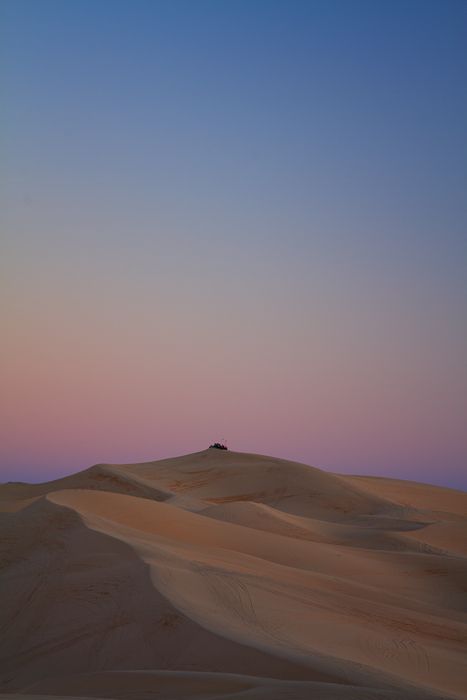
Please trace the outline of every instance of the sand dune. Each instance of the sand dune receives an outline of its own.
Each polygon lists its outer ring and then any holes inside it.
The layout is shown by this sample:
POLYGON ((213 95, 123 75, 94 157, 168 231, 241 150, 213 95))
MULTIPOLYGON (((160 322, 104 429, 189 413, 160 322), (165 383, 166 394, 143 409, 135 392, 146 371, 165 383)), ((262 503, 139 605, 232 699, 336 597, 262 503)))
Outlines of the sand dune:
POLYGON ((373 700, 465 698, 467 685, 467 494, 448 489, 387 479, 339 476, 304 465, 258 455, 208 450, 189 456, 137 465, 98 465, 75 475, 41 485, 11 484, 0 486, 1 534, 0 690, 6 697, 169 698, 174 699, 319 698, 326 700, 373 700))

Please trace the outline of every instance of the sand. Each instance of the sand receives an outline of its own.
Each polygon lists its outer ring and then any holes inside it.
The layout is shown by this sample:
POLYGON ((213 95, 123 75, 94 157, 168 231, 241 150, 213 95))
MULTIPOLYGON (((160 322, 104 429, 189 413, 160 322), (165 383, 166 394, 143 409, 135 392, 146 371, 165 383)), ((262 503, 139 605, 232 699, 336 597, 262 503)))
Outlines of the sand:
POLYGON ((293 462, 263 456, 212 449, 178 458, 134 465, 98 465, 70 477, 43 484, 5 484, 0 487, 0 692, 17 700, 48 697, 219 700, 279 699, 368 700, 417 700, 467 698, 467 494, 450 489, 390 479, 342 476, 293 462))

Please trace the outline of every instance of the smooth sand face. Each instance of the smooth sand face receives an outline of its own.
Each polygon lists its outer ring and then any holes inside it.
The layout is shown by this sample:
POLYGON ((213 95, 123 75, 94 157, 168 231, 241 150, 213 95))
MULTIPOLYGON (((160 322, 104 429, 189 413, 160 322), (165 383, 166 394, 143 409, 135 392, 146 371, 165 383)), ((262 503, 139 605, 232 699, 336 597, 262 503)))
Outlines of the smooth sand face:
POLYGON ((396 480, 340 476, 292 462, 255 455, 209 450, 175 459, 137 465, 100 465, 59 481, 36 485, 5 485, 0 487, 1 585, 0 691, 32 696, 219 699, 280 698, 366 699, 467 698, 467 493, 396 480))

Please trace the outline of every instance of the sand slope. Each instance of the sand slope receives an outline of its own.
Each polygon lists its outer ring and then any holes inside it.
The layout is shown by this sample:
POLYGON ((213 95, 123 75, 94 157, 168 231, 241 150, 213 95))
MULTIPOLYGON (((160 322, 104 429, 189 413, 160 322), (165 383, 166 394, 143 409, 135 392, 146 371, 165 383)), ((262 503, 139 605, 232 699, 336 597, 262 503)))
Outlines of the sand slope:
POLYGON ((40 485, 10 484, 0 486, 0 631, 0 691, 6 695, 130 698, 266 698, 381 699, 464 698, 467 686, 467 493, 395 480, 360 477, 343 477, 304 465, 258 455, 208 450, 178 458, 136 465, 99 465, 73 476, 40 485))

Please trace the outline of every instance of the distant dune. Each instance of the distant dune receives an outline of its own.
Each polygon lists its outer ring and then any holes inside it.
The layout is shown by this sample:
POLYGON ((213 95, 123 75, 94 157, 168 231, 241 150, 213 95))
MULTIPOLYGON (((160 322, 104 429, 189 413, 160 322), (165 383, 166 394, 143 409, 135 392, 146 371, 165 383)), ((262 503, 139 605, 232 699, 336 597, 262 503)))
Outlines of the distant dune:
POLYGON ((467 698, 467 493, 392 479, 340 476, 298 463, 257 455, 211 449, 177 458, 135 465, 98 465, 77 474, 45 484, 7 484, 0 486, 0 691, 5 699, 49 697, 197 700, 433 700, 467 698))

